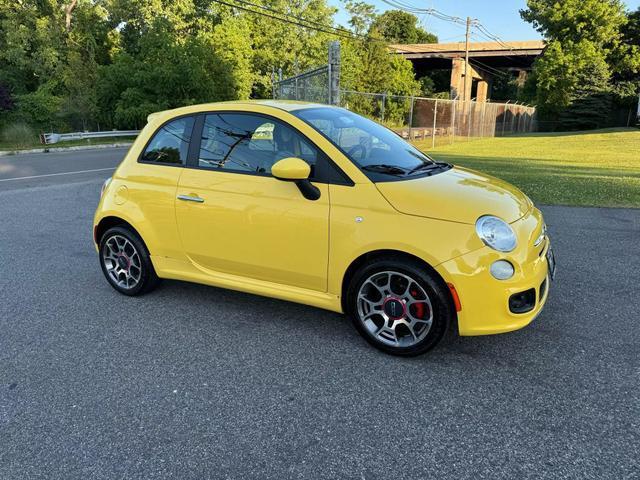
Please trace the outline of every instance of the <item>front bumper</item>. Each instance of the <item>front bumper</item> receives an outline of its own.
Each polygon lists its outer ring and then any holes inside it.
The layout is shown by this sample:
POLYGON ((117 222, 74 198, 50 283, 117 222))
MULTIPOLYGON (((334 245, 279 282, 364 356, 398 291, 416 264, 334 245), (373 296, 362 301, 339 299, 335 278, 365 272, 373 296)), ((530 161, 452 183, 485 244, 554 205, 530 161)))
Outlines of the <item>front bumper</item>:
POLYGON ((508 254, 501 253, 485 247, 440 264, 436 269, 448 283, 453 284, 459 296, 461 309, 458 313, 458 331, 461 336, 485 335, 503 333, 521 329, 533 321, 542 310, 546 302, 551 282, 547 253, 551 247, 549 238, 545 237, 540 245, 534 247, 533 242, 543 223, 541 214, 537 211, 528 217, 519 221, 516 227, 519 240, 519 248, 508 254), (513 313, 509 307, 509 298, 513 295, 531 289, 535 289, 535 302, 533 308, 525 313, 513 313), (498 280, 493 277, 489 270, 491 264, 498 259, 507 259, 515 266, 515 273, 510 280, 498 280))

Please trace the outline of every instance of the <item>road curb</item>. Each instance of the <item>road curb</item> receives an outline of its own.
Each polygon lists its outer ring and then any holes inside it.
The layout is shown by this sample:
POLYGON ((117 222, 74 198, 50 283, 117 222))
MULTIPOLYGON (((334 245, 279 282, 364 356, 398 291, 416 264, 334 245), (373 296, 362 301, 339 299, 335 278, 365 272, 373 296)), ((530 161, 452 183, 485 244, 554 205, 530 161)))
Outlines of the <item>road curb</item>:
POLYGON ((114 148, 123 147, 128 147, 134 142, 127 142, 123 143, 106 144, 90 145, 85 145, 66 147, 39 148, 35 149, 6 151, 0 151, 0 157, 4 156, 39 153, 51 153, 69 151, 74 151, 96 149, 114 148))

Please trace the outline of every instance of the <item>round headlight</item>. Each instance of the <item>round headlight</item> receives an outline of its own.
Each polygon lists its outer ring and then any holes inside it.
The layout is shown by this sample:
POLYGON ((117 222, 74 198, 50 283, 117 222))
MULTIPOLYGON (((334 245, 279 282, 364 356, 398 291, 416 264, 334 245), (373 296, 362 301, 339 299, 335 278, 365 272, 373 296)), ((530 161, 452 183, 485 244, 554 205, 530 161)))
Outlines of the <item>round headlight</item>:
POLYGON ((510 252, 516 247, 517 242, 515 234, 509 224, 496 216, 486 215, 479 218, 476 223, 476 231, 478 236, 486 245, 495 250, 503 252, 510 252))

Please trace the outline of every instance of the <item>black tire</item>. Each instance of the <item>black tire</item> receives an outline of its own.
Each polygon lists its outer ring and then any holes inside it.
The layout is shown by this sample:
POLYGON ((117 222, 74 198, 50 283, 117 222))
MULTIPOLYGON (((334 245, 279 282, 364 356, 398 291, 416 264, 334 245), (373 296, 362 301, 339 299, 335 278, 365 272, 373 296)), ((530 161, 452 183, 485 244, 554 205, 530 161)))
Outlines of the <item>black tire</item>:
MULTIPOLYGON (((401 356, 415 356, 425 353, 435 347, 456 322, 456 314, 449 290, 441 279, 419 262, 408 259, 391 257, 376 259, 362 267, 353 276, 346 291, 346 303, 347 311, 359 333, 373 346, 386 353, 401 356), (422 310, 426 308, 432 312, 431 324, 424 337, 418 341, 416 335, 405 336, 416 343, 407 346, 393 345, 386 343, 368 329, 360 315, 358 305, 358 294, 366 281, 379 275, 381 279, 389 272, 396 272, 401 274, 398 279, 402 282, 402 275, 408 277, 416 283, 422 290, 420 294, 426 293, 430 306, 425 305, 422 310)), ((389 320, 370 311, 368 316, 385 325, 392 324, 394 320, 389 320)), ((400 327, 409 332, 408 327, 400 327)), ((407 311, 409 307, 405 307, 403 311, 407 311)), ((396 340, 400 337, 396 332, 396 340)), ((416 329, 420 325, 416 323, 416 329)), ((382 306, 383 310, 388 307, 382 306)))
MULTIPOLYGON (((100 240, 99 251, 99 259, 102 271, 110 285, 119 292, 125 295, 132 296, 141 295, 149 292, 155 288, 159 283, 159 279, 152 264, 149 253, 144 243, 137 233, 128 227, 122 226, 117 226, 107 230, 102 236, 100 240), (139 260, 138 265, 133 265, 134 261, 129 261, 128 271, 132 275, 137 274, 138 279, 135 284, 128 287, 118 283, 114 277, 108 270, 114 264, 105 258, 105 252, 109 253, 108 242, 113 249, 114 241, 121 241, 122 238, 126 239, 132 246, 138 255, 139 260), (111 265, 106 265, 108 261, 111 265)), ((126 278, 124 274, 118 278, 126 278)), ((129 253, 134 251, 128 248, 129 253)))

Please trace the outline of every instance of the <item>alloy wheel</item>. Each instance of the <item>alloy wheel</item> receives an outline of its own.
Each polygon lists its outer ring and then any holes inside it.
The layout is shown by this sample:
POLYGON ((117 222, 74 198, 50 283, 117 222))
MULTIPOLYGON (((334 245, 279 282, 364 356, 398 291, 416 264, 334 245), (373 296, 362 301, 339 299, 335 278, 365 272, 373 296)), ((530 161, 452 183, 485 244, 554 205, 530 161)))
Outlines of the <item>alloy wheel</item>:
POLYGON ((433 320, 433 314, 432 305, 428 295, 416 280, 403 273, 392 271, 383 271, 371 275, 362 284, 357 295, 357 311, 359 319, 369 333, 377 340, 387 345, 395 347, 411 347, 422 341, 430 331, 433 320))
POLYGON ((130 240, 121 235, 113 235, 107 239, 103 247, 102 257, 108 276, 120 287, 126 289, 132 289, 140 282, 142 270, 141 259, 139 253, 130 240))

